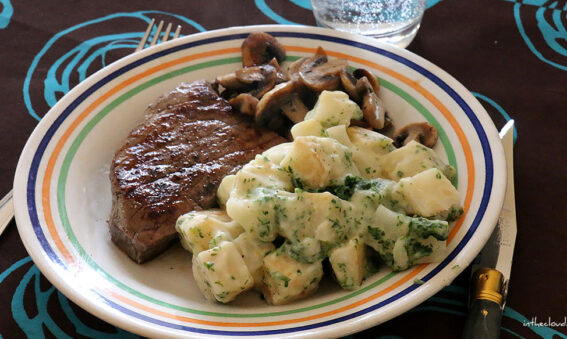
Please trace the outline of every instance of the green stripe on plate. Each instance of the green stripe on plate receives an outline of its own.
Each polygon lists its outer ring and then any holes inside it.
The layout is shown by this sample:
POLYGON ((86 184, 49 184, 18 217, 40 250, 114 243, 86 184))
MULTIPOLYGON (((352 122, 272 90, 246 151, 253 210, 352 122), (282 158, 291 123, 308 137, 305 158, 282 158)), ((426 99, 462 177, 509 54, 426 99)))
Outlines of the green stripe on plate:
MULTIPOLYGON (((234 63, 241 63, 241 57, 231 57, 222 59, 204 62, 179 69, 152 79, 128 91, 107 105, 88 122, 73 141, 64 159, 58 181, 57 192, 58 209, 62 224, 71 243, 82 259, 98 273, 117 287, 137 297, 154 304, 175 310, 194 314, 220 317, 251 318, 268 317, 286 315, 308 311, 332 305, 352 298, 368 291, 382 284, 397 275, 398 273, 391 272, 372 284, 347 295, 324 303, 298 309, 278 312, 241 314, 213 312, 194 309, 168 303, 146 295, 121 282, 98 265, 86 252, 79 242, 74 233, 68 217, 65 202, 66 183, 72 161, 82 143, 95 126, 116 107, 133 96, 144 90, 168 79, 190 72, 206 68, 234 63)), ((397 94, 419 111, 425 118, 437 128, 446 151, 450 164, 456 167, 456 163, 452 147, 447 138, 446 134, 430 112, 414 98, 390 82, 380 79, 382 85, 397 94)), ((295 56, 289 56, 290 60, 299 59, 295 56)))

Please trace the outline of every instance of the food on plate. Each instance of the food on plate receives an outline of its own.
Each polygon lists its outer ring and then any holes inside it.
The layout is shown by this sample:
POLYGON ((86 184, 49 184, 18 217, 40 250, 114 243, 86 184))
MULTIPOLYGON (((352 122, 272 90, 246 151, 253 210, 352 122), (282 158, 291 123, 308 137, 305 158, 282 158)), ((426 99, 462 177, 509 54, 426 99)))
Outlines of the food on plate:
POLYGON ((351 73, 346 59, 329 59, 325 50, 319 47, 314 55, 300 58, 291 63, 286 70, 280 66, 285 58, 285 50, 274 38, 264 33, 253 33, 242 44, 243 67, 234 72, 216 77, 215 82, 221 95, 228 100, 234 108, 244 114, 254 116, 256 123, 285 134, 293 124, 303 121, 307 112, 311 110, 321 92, 341 90, 347 93, 351 100, 361 107, 360 111, 364 119, 355 119, 361 126, 380 130, 389 126, 391 122, 386 112, 384 104, 378 95, 380 84, 375 75, 365 69, 356 69, 351 73), (256 58, 248 57, 253 51, 261 54, 256 58))
POLYGON ((109 225, 112 240, 136 262, 141 263, 154 257, 170 246, 178 237, 175 228, 176 219, 182 214, 192 210, 208 209, 216 206, 216 191, 223 177, 234 173, 257 154, 285 140, 274 132, 257 127, 250 119, 234 111, 226 100, 220 97, 209 82, 198 81, 181 84, 170 93, 159 98, 148 108, 144 119, 129 135, 112 160, 110 171, 113 201, 109 225))
MULTIPOLYGON (((294 141, 277 145, 258 155, 234 174, 225 177, 219 187, 217 195, 222 211, 192 211, 178 218, 176 227, 184 247, 193 253, 193 268, 199 288, 208 299, 224 303, 234 300, 239 294, 252 289, 260 290, 268 303, 279 306, 315 293, 323 276, 323 263, 328 260, 334 278, 343 289, 352 290, 360 287, 365 277, 372 273, 378 256, 382 262, 393 270, 404 270, 415 264, 438 261, 443 257, 450 228, 449 222, 456 220, 463 212, 459 193, 451 182, 456 171, 440 159, 432 149, 412 140, 397 149, 392 139, 373 130, 351 125, 351 121, 364 119, 364 99, 358 105, 346 92, 322 90, 313 108, 305 114, 304 120, 294 125, 291 131, 294 141)), ((368 92, 372 86, 365 74, 363 82, 369 83, 368 92)))
POLYGON ((200 290, 208 300, 227 304, 248 290, 260 291, 269 304, 280 305, 309 296, 317 291, 326 265, 342 289, 355 290, 381 263, 398 272, 415 264, 437 261, 443 257, 450 226, 463 212, 460 195, 452 183, 457 171, 440 159, 432 148, 439 138, 436 129, 427 122, 416 122, 396 129, 391 139, 386 133, 392 122, 379 95, 380 81, 366 69, 351 69, 345 59, 329 59, 325 50, 319 47, 315 54, 285 63, 286 51, 275 38, 265 33, 254 33, 244 40, 242 47, 242 68, 215 78, 213 82, 201 81, 181 85, 149 106, 143 122, 131 132, 123 146, 116 152, 111 168, 113 207, 109 225, 113 241, 136 262, 141 263, 152 258, 168 247, 178 235, 184 248, 192 254, 193 275, 200 290))

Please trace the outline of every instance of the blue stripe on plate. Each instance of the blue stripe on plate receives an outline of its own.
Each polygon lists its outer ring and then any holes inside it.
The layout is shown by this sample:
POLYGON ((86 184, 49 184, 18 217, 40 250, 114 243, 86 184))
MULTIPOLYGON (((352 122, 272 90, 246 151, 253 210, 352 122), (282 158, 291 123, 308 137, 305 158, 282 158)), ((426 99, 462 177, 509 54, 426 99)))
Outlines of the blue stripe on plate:
MULTIPOLYGON (((354 42, 346 39, 317 34, 294 32, 270 32, 273 36, 300 38, 328 41, 364 49, 387 57, 411 68, 420 73, 436 84, 448 94, 463 110, 471 122, 481 142, 486 168, 486 180, 479 209, 470 228, 456 248, 433 270, 422 279, 425 281, 430 280, 445 267, 464 248, 476 231, 485 213, 490 198, 493 179, 493 161, 489 142, 480 122, 472 110, 460 96, 448 85, 434 74, 410 60, 386 50, 359 42, 354 42)), ((115 71, 88 88, 66 107, 49 128, 39 144, 33 159, 28 177, 27 199, 30 218, 36 235, 48 258, 67 270, 65 265, 52 249, 41 227, 36 209, 35 198, 36 180, 40 162, 52 137, 66 119, 81 103, 98 89, 119 76, 139 66, 166 55, 194 47, 211 43, 245 38, 249 33, 242 33, 210 38, 192 42, 167 49, 142 58, 115 71)), ((193 332, 239 336, 248 335, 266 335, 296 332, 326 326, 337 323, 360 316, 389 304, 401 298, 420 286, 412 285, 393 296, 381 302, 364 309, 339 318, 314 324, 283 329, 258 331, 223 331, 194 328, 171 323, 160 320, 143 315, 121 306, 99 294, 96 290, 91 290, 101 297, 111 307, 119 311, 139 319, 162 326, 193 332)))

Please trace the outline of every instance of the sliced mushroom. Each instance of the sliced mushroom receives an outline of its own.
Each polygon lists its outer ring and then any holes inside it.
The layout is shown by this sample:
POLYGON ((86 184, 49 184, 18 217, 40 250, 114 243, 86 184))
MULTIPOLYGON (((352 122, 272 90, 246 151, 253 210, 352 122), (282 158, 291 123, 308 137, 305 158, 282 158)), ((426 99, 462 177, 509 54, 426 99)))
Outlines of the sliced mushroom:
POLYGON ((405 145, 411 141, 414 140, 422 144, 427 147, 432 148, 436 143, 438 139, 438 132, 435 127, 427 122, 421 122, 419 123, 412 123, 405 126, 399 129, 394 133, 393 138, 396 145, 398 147, 405 145))
POLYGON ((256 107, 259 101, 256 97, 248 93, 243 93, 229 100, 230 105, 235 109, 239 111, 244 114, 254 116, 256 111, 256 107))
POLYGON ((379 130, 385 127, 386 119, 386 114, 385 107, 382 100, 378 96, 374 91, 367 77, 361 77, 357 82, 356 86, 362 94, 362 110, 364 119, 374 128, 379 130))
POLYGON ((357 69, 353 72, 353 76, 357 79, 361 79, 359 78, 366 77, 372 87, 372 88, 375 93, 379 93, 380 88, 380 84, 378 78, 372 73, 365 69, 357 69))
POLYGON ((326 52, 323 48, 319 46, 316 51, 314 55, 310 57, 303 57, 295 61, 289 66, 287 74, 289 79, 293 81, 299 81, 299 72, 302 65, 306 62, 310 62, 314 63, 314 65, 328 61, 327 60, 327 56, 326 52))
POLYGON ((262 65, 260 66, 245 67, 235 71, 235 74, 238 80, 239 81, 245 84, 251 84, 260 82, 264 82, 267 77, 275 77, 276 70, 273 66, 269 65, 262 65))
POLYGON ((295 81, 295 82, 299 81, 299 71, 302 64, 307 61, 311 57, 302 57, 291 64, 288 69, 287 76, 291 81, 295 81))
POLYGON ((219 76, 217 76, 214 83, 219 84, 226 89, 237 90, 245 89, 247 86, 247 84, 241 82, 237 77, 235 72, 234 72, 219 76))
POLYGON ((240 82, 250 85, 248 92, 260 99, 263 95, 274 87, 276 83, 277 74, 277 70, 273 66, 269 65, 260 65, 262 66, 245 67, 240 69, 235 72, 236 76, 240 82))
POLYGON ((323 61, 327 58, 316 55, 312 62, 308 61, 305 62, 301 65, 299 73, 299 78, 302 83, 309 88, 315 91, 320 92, 324 90, 336 90, 340 88, 341 82, 340 74, 347 69, 348 65, 346 59, 333 59, 325 62, 323 61))
POLYGON ((345 91, 353 101, 358 102, 360 101, 361 96, 359 92, 356 87, 356 85, 357 79, 350 73, 346 70, 343 70, 340 75, 341 82, 342 86, 345 91))
POLYGON ((284 72, 282 72, 281 68, 276 58, 272 58, 272 60, 267 64, 273 66, 276 70, 276 84, 279 84, 285 82, 289 80, 287 76, 284 72))
POLYGON ((275 58, 280 62, 284 62, 286 54, 285 49, 274 37, 269 34, 261 32, 262 33, 251 33, 243 42, 241 46, 242 58, 242 65, 245 67, 266 64, 273 58, 275 58))
POLYGON ((277 121, 281 120, 281 108, 283 104, 290 102, 295 92, 296 86, 294 82, 290 81, 278 85, 268 92, 261 98, 256 107, 255 122, 262 126, 270 126, 271 120, 277 121))
POLYGON ((284 115, 286 115, 293 123, 297 123, 303 121, 309 109, 305 105, 297 93, 294 93, 289 101, 282 104, 281 109, 284 115))
POLYGON ((277 69, 271 65, 262 65, 258 66, 246 67, 239 69, 233 73, 223 75, 216 78, 215 83, 222 86, 224 90, 221 95, 226 98, 231 98, 243 92, 247 92, 259 98, 261 98, 264 94, 275 86, 277 79, 277 69))

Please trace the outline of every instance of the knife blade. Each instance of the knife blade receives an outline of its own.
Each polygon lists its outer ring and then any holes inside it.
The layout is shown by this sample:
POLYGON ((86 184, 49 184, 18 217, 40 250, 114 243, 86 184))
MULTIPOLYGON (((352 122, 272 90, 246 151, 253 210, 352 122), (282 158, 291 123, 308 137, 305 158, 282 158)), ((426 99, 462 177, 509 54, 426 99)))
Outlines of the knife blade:
POLYGON ((507 171, 507 181, 504 202, 496 227, 479 255, 472 266, 473 277, 471 282, 474 291, 468 317, 464 329, 463 338, 499 338, 501 317, 507 296, 517 230, 515 202, 513 159, 513 141, 514 121, 510 120, 500 131, 500 136, 504 149, 507 171))

